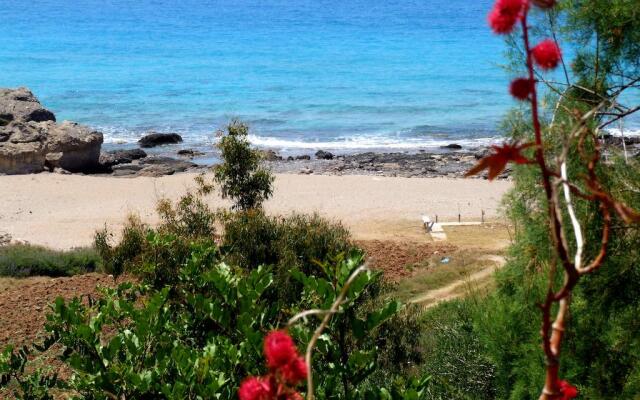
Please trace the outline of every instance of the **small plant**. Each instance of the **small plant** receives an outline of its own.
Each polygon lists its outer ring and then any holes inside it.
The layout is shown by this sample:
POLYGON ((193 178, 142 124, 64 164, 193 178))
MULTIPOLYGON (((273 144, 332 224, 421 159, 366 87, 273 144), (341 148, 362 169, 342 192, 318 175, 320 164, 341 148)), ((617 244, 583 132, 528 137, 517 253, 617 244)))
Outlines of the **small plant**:
POLYGON ((74 249, 67 251, 58 251, 39 246, 27 245, 20 245, 13 245, 0 247, 0 276, 22 277, 35 276, 46 276, 55 277, 70 276, 95 271, 101 269, 101 260, 99 255, 91 248, 84 248, 74 249))
POLYGON ((234 202, 233 209, 245 211, 261 207, 263 202, 271 197, 274 178, 272 174, 260 165, 261 155, 257 150, 251 148, 248 138, 248 125, 234 119, 226 128, 226 133, 222 132, 218 147, 221 151, 222 163, 214 168, 214 181, 220 186, 222 198, 231 198, 234 202))

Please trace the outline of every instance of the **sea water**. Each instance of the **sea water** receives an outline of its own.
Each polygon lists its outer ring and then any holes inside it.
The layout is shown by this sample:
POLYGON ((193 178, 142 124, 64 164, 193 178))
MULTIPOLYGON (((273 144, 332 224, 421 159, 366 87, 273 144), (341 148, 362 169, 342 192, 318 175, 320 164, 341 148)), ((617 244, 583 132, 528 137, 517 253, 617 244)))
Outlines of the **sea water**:
POLYGON ((235 117, 251 125, 251 140, 259 145, 295 152, 321 148, 348 151, 369 149, 406 150, 434 147, 453 142, 470 145, 485 143, 498 137, 497 125, 506 111, 515 104, 506 91, 509 78, 500 65, 504 60, 504 43, 489 31, 485 20, 492 0, 35 0, 0 0, 4 18, 0 27, 0 87, 28 86, 56 116, 89 125, 104 132, 106 143, 134 143, 148 131, 179 132, 189 146, 206 146, 214 140, 214 132, 235 117))

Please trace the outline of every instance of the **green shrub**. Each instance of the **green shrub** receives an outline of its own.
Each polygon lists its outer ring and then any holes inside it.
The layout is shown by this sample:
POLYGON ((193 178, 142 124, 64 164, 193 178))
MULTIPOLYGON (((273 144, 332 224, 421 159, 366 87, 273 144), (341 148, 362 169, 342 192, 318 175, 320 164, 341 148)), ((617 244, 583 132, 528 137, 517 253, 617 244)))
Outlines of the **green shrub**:
POLYGON ((260 166, 261 156, 260 152, 252 148, 247 138, 249 129, 247 125, 239 121, 233 121, 227 126, 226 133, 221 133, 222 137, 217 145, 221 152, 222 162, 214 168, 214 181, 220 186, 222 198, 231 198, 234 202, 233 209, 245 211, 261 207, 262 203, 272 195, 272 186, 274 178, 270 172, 260 166))
POLYGON ((98 270, 101 268, 101 260, 99 255, 93 250, 89 248, 84 248, 74 249, 67 251, 56 251, 39 246, 27 245, 10 245, 0 247, 0 276, 22 277, 33 276, 48 276, 53 277, 70 276, 98 270))
POLYGON ((121 238, 118 244, 112 244, 114 235, 106 227, 102 230, 96 232, 94 239, 94 246, 103 261, 104 271, 117 277, 130 269, 129 268, 142 253, 146 245, 146 236, 149 229, 137 216, 130 215, 127 220, 121 232, 121 238))

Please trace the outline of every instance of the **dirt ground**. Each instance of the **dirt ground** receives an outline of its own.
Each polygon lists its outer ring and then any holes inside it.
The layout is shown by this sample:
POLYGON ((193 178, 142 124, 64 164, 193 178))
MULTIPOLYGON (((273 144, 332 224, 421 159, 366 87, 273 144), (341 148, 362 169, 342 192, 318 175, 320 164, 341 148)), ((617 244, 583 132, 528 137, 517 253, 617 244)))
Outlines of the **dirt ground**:
MULTIPOLYGON (((409 298, 420 295, 430 297, 428 293, 435 288, 444 287, 463 279, 462 274, 475 273, 486 267, 486 259, 483 265, 477 261, 504 246, 506 230, 496 225, 450 232, 451 241, 443 242, 431 242, 426 234, 416 235, 414 240, 358 240, 358 244, 366 252, 368 261, 373 269, 383 271, 386 279, 399 285, 399 293, 409 298), (442 266, 441 261, 449 258, 453 261, 447 266, 442 266)), ((19 345, 30 343, 42 337, 47 314, 50 310, 50 306, 58 296, 68 299, 78 296, 97 295, 96 286, 107 286, 114 287, 115 283, 111 277, 103 274, 92 273, 68 278, 57 278, 35 277, 22 279, 0 278, 0 349, 8 344, 19 345)))
POLYGON ((43 328, 46 321, 46 315, 50 310, 50 306, 58 296, 68 300, 78 296, 97 295, 96 286, 108 286, 112 288, 115 284, 113 278, 104 274, 92 273, 66 278, 57 278, 35 277, 22 279, 0 278, 0 349, 9 344, 16 346, 30 343, 42 337, 44 332, 43 328))

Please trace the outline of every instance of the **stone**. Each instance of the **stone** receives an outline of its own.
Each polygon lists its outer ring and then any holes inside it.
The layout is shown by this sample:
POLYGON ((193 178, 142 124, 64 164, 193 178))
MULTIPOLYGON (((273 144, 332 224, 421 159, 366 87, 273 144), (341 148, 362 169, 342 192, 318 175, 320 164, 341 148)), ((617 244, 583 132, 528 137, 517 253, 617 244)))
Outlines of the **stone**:
POLYGON ((61 155, 56 157, 55 163, 48 163, 49 167, 60 168, 73 172, 92 172, 100 170, 100 152, 103 141, 103 134, 85 126, 74 122, 66 121, 60 124, 49 121, 40 124, 46 124, 47 128, 46 149, 47 153, 61 153, 61 155))
POLYGON ((55 115, 50 111, 44 108, 32 92, 27 88, 21 87, 16 89, 0 88, 0 125, 6 125, 13 121, 24 122, 35 121, 33 122, 52 121, 56 121, 55 115))
POLYGON ((320 150, 316 152, 315 155, 317 159, 330 160, 334 158, 334 155, 331 153, 326 151, 320 150))
POLYGON ((461 145, 457 144, 453 143, 455 144, 450 144, 443 146, 441 146, 442 149, 457 150, 461 150, 463 147, 461 145))
POLYGON ((99 161, 101 165, 107 167, 111 167, 115 165, 132 163, 135 160, 141 159, 147 157, 147 153, 141 149, 130 149, 126 150, 117 150, 101 153, 99 161))
POLYGON ((5 246, 11 244, 12 240, 12 235, 6 232, 0 232, 0 246, 5 246))
POLYGON ((184 172, 190 169, 197 167, 197 164, 189 161, 162 156, 154 156, 152 157, 148 157, 139 161, 139 165, 143 167, 139 172, 138 175, 145 176, 155 176, 170 175, 179 172, 184 172))
POLYGON ((314 171, 312 169, 305 167, 300 170, 300 174, 304 174, 308 175, 313 174, 314 171))
POLYGON ((260 153, 263 160, 268 161, 279 161, 283 159, 282 157, 278 155, 275 151, 271 150, 261 150, 260 153))
POLYGON ((176 133, 159 133, 153 132, 141 138, 138 142, 141 147, 145 148, 149 148, 167 144, 177 144, 183 141, 182 137, 176 133))
POLYGON ((296 160, 311 160, 311 157, 308 155, 300 155, 295 157, 296 160))
POLYGON ((0 173, 5 174, 25 174, 42 172, 45 168, 46 154, 45 136, 37 123, 12 122, 0 128, 0 136, 8 138, 0 144, 0 173))
POLYGON ((194 157, 205 155, 203 152, 192 149, 182 149, 177 152, 177 154, 181 156, 193 158, 194 157))

